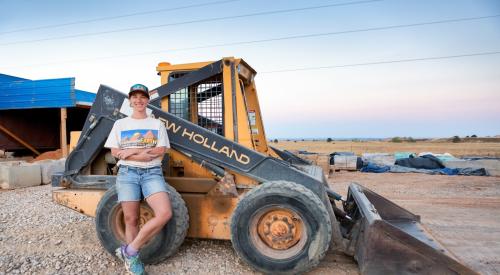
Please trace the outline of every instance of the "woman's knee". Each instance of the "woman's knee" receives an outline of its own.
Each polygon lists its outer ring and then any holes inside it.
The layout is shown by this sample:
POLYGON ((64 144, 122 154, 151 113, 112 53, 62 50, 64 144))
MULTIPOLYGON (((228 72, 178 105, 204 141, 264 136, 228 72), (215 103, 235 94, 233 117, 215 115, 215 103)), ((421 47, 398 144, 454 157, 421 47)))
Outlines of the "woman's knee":
POLYGON ((158 217, 160 221, 163 225, 167 223, 172 217, 173 213, 172 213, 171 209, 165 209, 161 211, 158 212, 156 216, 158 217))
POLYGON ((138 214, 133 213, 129 213, 125 214, 124 212, 124 216, 125 224, 128 226, 137 226, 138 224, 138 214))

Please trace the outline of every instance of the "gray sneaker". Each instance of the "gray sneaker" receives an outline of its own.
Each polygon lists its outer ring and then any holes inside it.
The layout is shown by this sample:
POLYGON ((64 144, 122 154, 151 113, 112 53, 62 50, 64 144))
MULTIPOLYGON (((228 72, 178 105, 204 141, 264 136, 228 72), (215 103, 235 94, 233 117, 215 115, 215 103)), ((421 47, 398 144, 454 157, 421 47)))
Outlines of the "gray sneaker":
POLYGON ((122 254, 124 253, 124 250, 126 246, 124 245, 123 245, 119 247, 115 250, 115 256, 123 262, 124 262, 124 256, 126 255, 122 254), (123 249, 123 252, 122 251, 123 249))
POLYGON ((115 251, 115 254, 120 260, 124 262, 125 267, 128 273, 132 275, 145 275, 146 273, 143 264, 139 258, 139 254, 138 254, 134 256, 128 256, 125 252, 125 250, 126 246, 120 246, 122 247, 118 247, 115 251))

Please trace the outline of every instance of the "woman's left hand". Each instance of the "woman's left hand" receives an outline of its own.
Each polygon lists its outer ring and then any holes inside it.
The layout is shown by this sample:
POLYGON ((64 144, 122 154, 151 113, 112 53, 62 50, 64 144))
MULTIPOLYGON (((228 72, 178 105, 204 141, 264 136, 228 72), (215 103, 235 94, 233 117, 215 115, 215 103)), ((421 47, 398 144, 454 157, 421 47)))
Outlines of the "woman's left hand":
POLYGON ((137 149, 123 149, 118 152, 117 155, 119 159, 126 159, 132 155, 139 153, 137 149))

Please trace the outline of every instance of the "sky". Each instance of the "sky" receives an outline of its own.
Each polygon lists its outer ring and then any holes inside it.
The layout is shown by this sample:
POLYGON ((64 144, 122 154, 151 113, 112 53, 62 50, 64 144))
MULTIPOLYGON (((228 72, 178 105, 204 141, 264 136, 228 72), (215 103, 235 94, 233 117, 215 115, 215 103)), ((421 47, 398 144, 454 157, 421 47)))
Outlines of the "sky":
POLYGON ((267 138, 382 138, 400 136, 417 138, 463 136, 469 135, 492 136, 500 134, 500 0, 372 0, 249 1, 239 0, 159 1, 124 1, 0 0, 0 73, 31 79, 75 77, 77 89, 96 92, 101 83, 125 92, 133 83, 142 83, 151 88, 161 85, 155 69, 159 62, 169 62, 175 64, 216 60, 230 56, 242 58, 257 71, 256 82, 267 138))

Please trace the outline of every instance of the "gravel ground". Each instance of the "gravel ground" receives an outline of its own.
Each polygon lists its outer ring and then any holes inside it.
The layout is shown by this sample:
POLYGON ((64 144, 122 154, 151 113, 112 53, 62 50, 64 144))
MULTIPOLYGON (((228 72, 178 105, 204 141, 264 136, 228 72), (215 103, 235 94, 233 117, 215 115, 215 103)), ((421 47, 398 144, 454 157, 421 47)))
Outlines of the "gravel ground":
MULTIPOLYGON (((437 176, 414 174, 337 173, 330 180, 331 187, 344 195, 350 182, 359 182, 407 209, 422 216, 422 222, 433 234, 442 243, 465 264, 481 274, 500 274, 500 263, 497 256, 500 252, 500 207, 500 177, 464 177, 437 176)), ((124 269, 121 263, 102 248, 95 233, 94 219, 52 202, 51 197, 52 186, 40 186, 0 192, 0 274, 124 274, 124 269)), ((222 241, 187 239, 175 255, 160 264, 145 266, 149 274, 258 274, 237 257, 229 241, 222 241)), ((325 258, 309 275, 328 274, 358 274, 359 270, 352 258, 330 251, 325 258)))
MULTIPOLYGON (((330 180, 331 187, 344 195, 350 182, 359 182, 409 210, 422 216, 422 223, 430 229, 434 236, 464 263, 481 274, 500 274, 500 262, 497 257, 500 253, 500 207, 500 177, 456 177, 406 174, 336 173, 330 180)), ((34 187, 0 192, 0 274, 124 274, 124 269, 121 263, 102 248, 97 238, 94 227, 94 219, 81 214, 52 202, 51 197, 51 186, 34 187)), ((258 274, 237 257, 229 241, 220 241, 187 239, 176 255, 157 265, 149 265, 145 267, 149 274, 258 274)), ((329 274, 359 274, 359 270, 352 258, 330 251, 319 265, 308 275, 329 274)))
MULTIPOLYGON (((125 272, 121 263, 103 249, 100 245, 94 230, 94 219, 78 213, 62 206, 56 204, 51 201, 51 186, 40 186, 8 191, 0 191, 0 274, 121 274, 125 272)), ((146 266, 147 273, 152 274, 257 274, 248 266, 239 260, 229 241, 218 241, 187 239, 176 255, 160 264, 146 266)))

